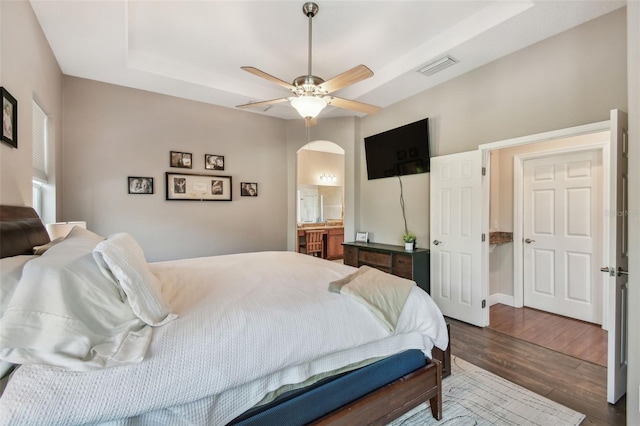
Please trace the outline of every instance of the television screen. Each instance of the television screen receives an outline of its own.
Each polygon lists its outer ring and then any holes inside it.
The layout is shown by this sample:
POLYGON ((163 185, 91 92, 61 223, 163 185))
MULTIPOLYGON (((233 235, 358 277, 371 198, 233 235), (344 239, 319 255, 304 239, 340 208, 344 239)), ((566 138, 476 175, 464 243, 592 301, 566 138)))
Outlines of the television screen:
POLYGON ((430 160, 428 126, 428 118, 364 138, 368 180, 411 174, 426 173, 430 171, 430 160))

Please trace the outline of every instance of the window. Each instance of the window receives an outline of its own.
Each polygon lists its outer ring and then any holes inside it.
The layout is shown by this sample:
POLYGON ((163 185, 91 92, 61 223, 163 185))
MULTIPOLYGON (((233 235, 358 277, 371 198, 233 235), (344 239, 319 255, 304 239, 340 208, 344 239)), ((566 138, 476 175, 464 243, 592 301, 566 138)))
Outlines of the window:
POLYGON ((48 183, 47 162, 47 121, 48 117, 34 99, 32 106, 32 131, 33 153, 32 163, 33 165, 33 195, 32 199, 33 207, 42 218, 43 192, 43 184, 48 183))

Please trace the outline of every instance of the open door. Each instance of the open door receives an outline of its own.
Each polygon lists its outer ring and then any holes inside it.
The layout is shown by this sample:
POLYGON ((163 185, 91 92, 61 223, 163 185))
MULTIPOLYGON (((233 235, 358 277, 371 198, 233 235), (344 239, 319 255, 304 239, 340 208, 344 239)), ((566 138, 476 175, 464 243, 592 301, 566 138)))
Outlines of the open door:
POLYGON ((627 196, 628 186, 627 175, 628 161, 627 114, 618 110, 611 110, 611 127, 609 201, 609 210, 605 215, 605 220, 609 229, 609 265, 605 266, 600 270, 609 274, 609 306, 608 355, 608 364, 607 399, 609 403, 616 403, 626 392, 627 364, 628 314, 628 264, 627 249, 628 213, 627 196))
POLYGON ((480 150, 431 158, 430 194, 431 278, 431 296, 445 316, 483 327, 488 324, 488 310, 483 299, 484 276, 482 227, 483 223, 483 192, 482 153, 480 150))

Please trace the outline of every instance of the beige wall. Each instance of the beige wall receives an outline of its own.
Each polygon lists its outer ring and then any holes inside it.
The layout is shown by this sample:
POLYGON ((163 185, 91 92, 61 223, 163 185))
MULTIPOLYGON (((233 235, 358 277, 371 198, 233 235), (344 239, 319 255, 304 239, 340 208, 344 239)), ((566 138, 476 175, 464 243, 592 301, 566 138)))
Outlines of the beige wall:
MULTIPOLYGON (((481 144, 590 123, 608 120, 611 108, 627 109, 626 36, 626 14, 624 8, 543 41, 382 110, 378 115, 363 117, 361 130, 364 137, 429 116, 432 156, 474 150, 481 144)), ((373 241, 399 244, 403 226, 399 203, 399 186, 396 178, 367 181, 364 153, 361 147, 360 164, 360 223, 362 230, 370 231, 373 241)), ((403 177, 408 226, 418 235, 418 246, 427 248, 429 239, 429 174, 403 177)))
POLYGON ((287 185, 285 124, 282 120, 153 93, 67 76, 64 80, 65 143, 63 160, 64 216, 88 221, 87 227, 102 235, 118 232, 129 232, 139 241, 149 261, 263 250, 282 250, 286 249, 287 185), (165 175, 166 171, 215 174, 232 177, 232 202, 165 201, 165 175), (127 176, 154 177, 156 192, 152 195, 132 195, 127 193, 127 176), (169 158, 171 150, 193 153, 193 169, 169 168, 169 158), (204 170, 204 154, 224 155, 226 170, 218 172, 204 170), (240 182, 258 182, 259 197, 240 197, 240 182))
MULTIPOLYGON (((62 151, 62 93, 63 87, 61 71, 29 3, 25 1, 0 1, 0 84, 18 101, 18 150, 4 143, 0 143, 0 204, 19 205, 32 205, 32 102, 34 98, 49 117, 49 130, 50 154, 52 159, 60 156, 62 151)), ((43 220, 50 223, 56 220, 56 207, 61 213, 61 206, 56 201, 54 192, 49 188, 45 188, 46 196, 46 203, 43 220)), ((51 184, 58 184, 59 171, 53 159, 50 163, 49 175, 51 184)))

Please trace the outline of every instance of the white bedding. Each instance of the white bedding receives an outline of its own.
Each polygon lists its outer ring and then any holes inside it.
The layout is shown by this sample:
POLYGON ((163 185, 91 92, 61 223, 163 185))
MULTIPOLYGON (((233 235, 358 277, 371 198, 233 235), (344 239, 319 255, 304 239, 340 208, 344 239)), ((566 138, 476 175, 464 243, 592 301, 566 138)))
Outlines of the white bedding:
MULTIPOLYGON (((19 255, 0 259, 0 319, 6 309, 21 278, 24 265, 30 260, 39 257, 35 255, 19 255)), ((0 360, 0 377, 4 377, 11 369, 15 365, 11 362, 0 360)))
POLYGON ((392 336, 365 307, 342 295, 328 291, 328 284, 353 272, 355 268, 292 252, 262 252, 155 263, 150 265, 151 270, 160 280, 163 293, 171 308, 180 318, 155 329, 150 347, 145 359, 141 363, 93 371, 71 372, 43 365, 25 365, 17 370, 0 400, 0 423, 5 424, 76 424, 80 423, 131 424, 160 424, 183 422, 189 424, 225 424, 261 400, 265 394, 285 384, 301 382, 312 375, 370 358, 390 355, 409 348, 420 348, 428 355, 434 344, 443 350, 448 344, 445 322, 438 308, 428 295, 416 286, 412 289, 392 336))

